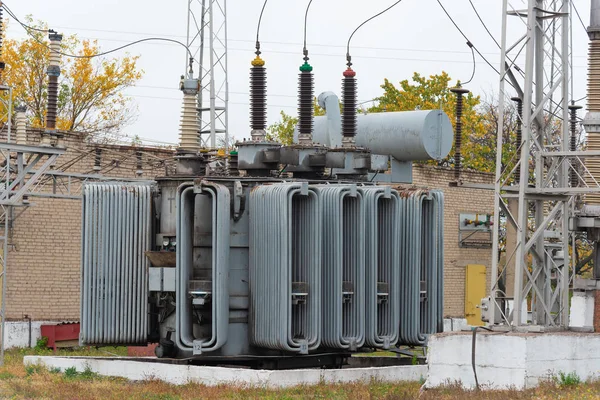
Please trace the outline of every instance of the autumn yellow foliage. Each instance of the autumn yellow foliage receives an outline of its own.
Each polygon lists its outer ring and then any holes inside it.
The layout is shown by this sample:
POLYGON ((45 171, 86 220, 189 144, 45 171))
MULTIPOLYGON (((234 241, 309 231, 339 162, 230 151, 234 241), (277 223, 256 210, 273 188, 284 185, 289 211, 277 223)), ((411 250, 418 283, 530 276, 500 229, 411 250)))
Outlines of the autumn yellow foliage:
MULTIPOLYGON (((96 56, 102 52, 96 41, 80 40, 74 35, 67 35, 63 37, 61 52, 79 57, 61 57, 61 75, 59 79, 59 90, 57 126, 60 130, 80 132, 89 135, 108 135, 115 134, 133 118, 135 109, 131 99, 123 94, 123 90, 134 85, 141 78, 143 73, 137 66, 138 56, 127 55, 120 57, 96 56)), ((14 40, 9 37, 4 41, 3 56, 6 67, 3 77, 4 83, 13 88, 13 104, 26 106, 30 124, 35 127, 44 127, 48 79, 46 73, 50 56, 49 43, 44 32, 30 31, 27 40, 14 40)), ((36 23, 36 28, 47 29, 43 23, 36 23)), ((29 17, 27 23, 32 26, 33 22, 29 17)))

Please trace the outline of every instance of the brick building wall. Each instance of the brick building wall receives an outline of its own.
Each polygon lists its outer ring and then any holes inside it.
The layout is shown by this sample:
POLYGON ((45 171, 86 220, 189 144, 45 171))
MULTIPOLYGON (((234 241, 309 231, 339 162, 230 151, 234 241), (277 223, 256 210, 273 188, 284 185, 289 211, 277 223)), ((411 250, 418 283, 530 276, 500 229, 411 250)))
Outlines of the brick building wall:
MULTIPOLYGON (((476 189, 465 187, 450 187, 449 183, 455 180, 453 170, 421 165, 414 165, 413 172, 413 181, 416 186, 422 186, 430 188, 443 190, 445 197, 444 224, 444 317, 464 317, 465 309, 465 289, 466 265, 471 264, 478 264, 487 266, 487 276, 486 293, 489 292, 489 285, 492 249, 459 248, 459 214, 464 213, 493 213, 494 191, 485 189, 476 189)), ((467 171, 461 171, 461 178, 464 183, 492 184, 494 180, 493 174, 482 173, 467 171)))
MULTIPOLYGON (((79 320, 81 228, 81 204, 79 200, 52 199, 35 197, 30 199, 33 204, 20 214, 21 210, 16 210, 9 250, 8 260, 7 319, 20 320, 26 315, 35 320, 79 320)), ((470 263, 483 264, 490 268, 491 250, 461 249, 458 245, 458 221, 460 212, 490 213, 493 209, 493 191, 447 186, 453 179, 453 171, 415 164, 413 173, 415 186, 442 189, 445 194, 445 220, 444 227, 445 245, 445 317, 464 317, 465 281, 465 266, 470 263)), ((57 160, 56 169, 74 173, 94 173, 95 145, 87 144, 79 135, 65 135, 67 152, 57 160)), ((141 148, 126 146, 102 146, 102 174, 109 177, 134 178, 137 170, 135 153, 141 148)), ((164 174, 172 159, 173 152, 169 150, 142 148, 143 177, 149 179, 164 174)), ((489 174, 467 172, 463 172, 463 181, 473 183, 493 183, 493 177, 489 174)), ((39 131, 28 131, 29 144, 37 144, 39 140, 39 131)), ((50 181, 45 189, 50 190, 52 186, 50 181)))
MULTIPOLYGON (((30 197, 31 206, 25 209, 16 209, 9 244, 6 303, 7 307, 7 320, 21 320, 26 315, 35 320, 79 320, 81 229, 81 204, 79 200, 30 197)), ((95 145, 86 144, 81 136, 68 133, 65 137, 66 153, 57 158, 56 169, 72 173, 90 174, 94 172, 95 145)), ((137 164, 136 153, 140 148, 128 146, 114 146, 105 145, 99 146, 102 150, 101 173, 107 177, 136 178, 137 164)), ((171 150, 148 148, 142 148, 142 166, 144 171, 142 178, 151 179, 165 172, 165 164, 161 160, 171 161, 173 153, 171 150)), ((40 136, 39 131, 31 130, 28 134, 28 142, 32 145, 38 145, 40 136)), ((53 185, 50 180, 43 191, 50 191, 53 185)), ((59 181, 56 188, 59 193, 61 186, 59 181)))

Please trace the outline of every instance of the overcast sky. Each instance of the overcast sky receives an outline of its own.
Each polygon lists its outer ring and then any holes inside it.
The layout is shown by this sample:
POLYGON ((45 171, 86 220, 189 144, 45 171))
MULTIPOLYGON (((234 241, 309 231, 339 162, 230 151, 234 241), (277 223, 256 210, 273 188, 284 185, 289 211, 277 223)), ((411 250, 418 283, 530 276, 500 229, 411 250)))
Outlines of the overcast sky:
MULTIPOLYGON (((443 12, 435 0, 404 0, 399 5, 362 28, 353 39, 351 52, 358 81, 358 97, 361 102, 382 95, 380 86, 386 77, 394 82, 410 78, 415 71, 425 75, 436 74, 446 71, 454 79, 467 80, 473 71, 471 53, 463 38, 443 12)), ((19 18, 29 15, 47 22, 50 27, 66 35, 75 34, 84 39, 97 39, 102 49, 107 50, 144 37, 159 36, 186 41, 187 0, 105 0, 101 2, 85 0, 6 0, 6 4, 19 18)), ((176 44, 160 43, 144 43, 127 49, 130 54, 140 56, 139 65, 146 73, 137 86, 126 90, 138 107, 137 121, 124 129, 127 135, 171 143, 177 143, 182 94, 177 89, 180 75, 184 73, 185 50, 176 44)), ((302 64, 302 42, 304 11, 308 1, 269 0, 263 19, 261 34, 262 51, 268 70, 268 123, 278 121, 280 109, 295 116, 298 67, 302 64)), ((393 0, 314 0, 308 18, 308 47, 314 71, 316 95, 328 90, 340 93, 342 72, 345 68, 345 44, 350 33, 366 18, 390 5, 393 0)), ((229 72, 230 105, 229 110, 229 132, 237 139, 249 137, 248 82, 250 63, 253 57, 256 24, 263 0, 228 0, 229 72)), ((474 44, 495 67, 500 65, 499 50, 477 18, 467 0, 441 0, 456 22, 474 44)), ((573 25, 574 57, 574 98, 585 97, 588 34, 576 18, 573 25)), ((498 93, 498 76, 481 58, 477 57, 475 78, 467 87, 477 94, 498 93)), ((472 0, 489 29, 499 41, 502 1, 498 0, 472 0)), ((10 22, 7 34, 9 38, 23 39, 27 33, 15 22, 10 22)), ((589 21, 589 0, 574 0, 586 26, 589 21)), ((526 8, 524 0, 511 0, 515 9, 526 8)), ((516 35, 524 33, 519 21, 513 21, 516 35)))

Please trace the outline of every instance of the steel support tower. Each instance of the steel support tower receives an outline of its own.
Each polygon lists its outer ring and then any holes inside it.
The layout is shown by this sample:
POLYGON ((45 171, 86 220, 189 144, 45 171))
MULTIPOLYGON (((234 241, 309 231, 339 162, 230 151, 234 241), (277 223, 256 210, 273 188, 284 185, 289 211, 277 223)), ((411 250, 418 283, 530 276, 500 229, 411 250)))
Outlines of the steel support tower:
POLYGON ((499 100, 499 115, 495 188, 492 276, 490 299, 487 309, 490 323, 513 326, 528 325, 566 327, 569 321, 569 287, 571 276, 569 257, 569 235, 568 224, 576 195, 594 188, 574 188, 569 186, 569 171, 581 165, 580 152, 569 151, 569 104, 570 0, 528 0, 526 9, 517 9, 523 2, 503 0, 499 100), (517 96, 523 103, 522 126, 522 142, 513 146, 506 142, 506 115, 515 111, 510 99, 517 96), (514 283, 506 280, 514 267, 514 283), (502 234, 511 227, 515 236, 502 234), (512 295, 507 295, 508 285, 514 288, 512 295), (501 246, 509 250, 501 257, 501 246))
POLYGON ((187 45, 193 56, 193 73, 190 74, 189 53, 186 57, 186 64, 187 78, 191 79, 196 78, 200 81, 200 90, 198 94, 198 111, 200 146, 213 149, 221 144, 228 144, 229 139, 228 130, 228 100, 227 55, 227 23, 226 0, 188 0, 187 31, 187 45))

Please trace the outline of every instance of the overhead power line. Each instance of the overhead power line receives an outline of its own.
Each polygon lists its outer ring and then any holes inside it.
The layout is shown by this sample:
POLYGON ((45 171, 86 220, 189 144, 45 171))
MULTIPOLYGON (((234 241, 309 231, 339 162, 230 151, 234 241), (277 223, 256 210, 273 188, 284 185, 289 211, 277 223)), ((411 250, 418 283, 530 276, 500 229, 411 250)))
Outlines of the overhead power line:
POLYGON ((488 34, 492 39, 498 48, 502 48, 501 47, 499 43, 491 32, 488 28, 486 24, 483 20, 475 6, 472 1, 473 0, 468 0, 471 6, 479 20, 488 34))
POLYGON ((571 4, 577 16, 579 21, 580 21, 581 25, 586 32, 587 32, 587 28, 581 17, 577 8, 574 2, 575 1, 571 1, 571 4))
POLYGON ((500 74, 500 73, 497 68, 492 65, 477 48, 469 39, 459 26, 457 24, 451 16, 443 5, 440 0, 437 0, 437 2, 452 23, 464 38, 466 41, 472 44, 472 48, 486 63, 491 68, 498 74, 500 74))
MULTIPOLYGON (((191 58, 194 58, 188 46, 177 40, 173 39, 158 37, 150 37, 133 41, 119 47, 103 52, 91 55, 76 55, 58 51, 56 53, 66 57, 82 59, 89 59, 110 54, 140 43, 152 41, 160 41, 174 43, 183 46, 186 50, 191 58)), ((43 32, 51 32, 50 28, 47 30, 34 28, 20 21, 12 11, 7 7, 5 3, 1 3, 1 5, 14 20, 21 25, 34 40, 45 47, 52 51, 49 45, 39 40, 37 36, 31 33, 32 30, 43 32)))

